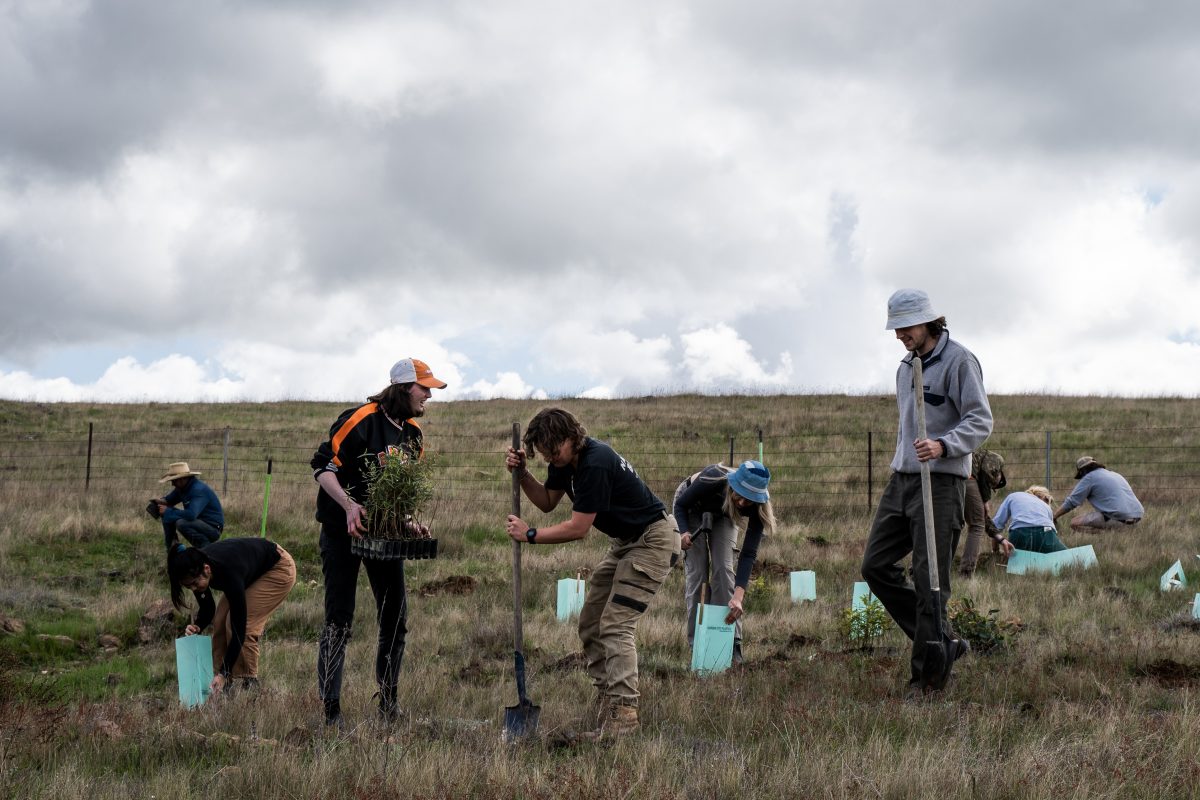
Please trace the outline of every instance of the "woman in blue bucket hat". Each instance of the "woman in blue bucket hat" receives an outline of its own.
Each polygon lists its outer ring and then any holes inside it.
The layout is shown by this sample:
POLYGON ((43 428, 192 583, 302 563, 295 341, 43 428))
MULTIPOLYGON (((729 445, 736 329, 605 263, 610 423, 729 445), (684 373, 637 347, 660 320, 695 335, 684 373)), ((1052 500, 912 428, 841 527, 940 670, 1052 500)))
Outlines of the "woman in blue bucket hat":
POLYGON ((673 509, 685 555, 686 632, 690 646, 693 642, 698 604, 702 603, 701 591, 706 582, 711 588, 709 603, 729 606, 726 623, 736 622, 733 660, 736 665, 742 663, 742 623, 744 595, 762 537, 773 532, 776 524, 768 489, 771 473, 760 461, 746 460, 734 469, 721 463, 710 465, 683 481, 675 492, 673 509), (735 573, 733 556, 738 534, 738 518, 746 518, 746 531, 735 573), (704 529, 705 513, 711 515, 711 529, 704 529))

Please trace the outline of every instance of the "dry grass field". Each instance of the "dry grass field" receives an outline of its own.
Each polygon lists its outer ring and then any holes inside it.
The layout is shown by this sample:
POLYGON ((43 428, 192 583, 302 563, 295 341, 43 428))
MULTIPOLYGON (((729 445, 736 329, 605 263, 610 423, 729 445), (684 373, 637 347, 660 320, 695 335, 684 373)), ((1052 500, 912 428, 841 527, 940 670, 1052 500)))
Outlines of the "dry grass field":
POLYGON ((544 403, 525 401, 433 403, 424 422, 429 456, 440 461, 441 487, 434 526, 443 550, 438 560, 408 563, 409 639, 400 692, 407 718, 390 731, 372 721, 373 607, 363 578, 343 700, 350 725, 342 737, 324 729, 315 690, 316 638, 323 616, 309 457, 343 404, 55 405, 0 403, 0 794, 4 798, 250 797, 367 800, 416 797, 623 798, 823 797, 946 798, 1200 797, 1200 630, 1189 615, 1200 572, 1200 416, 1196 400, 1022 396, 992 398, 998 426, 991 445, 1008 457, 1011 488, 1045 481, 1047 432, 1051 432, 1051 485, 1059 499, 1070 489, 1073 458, 1089 452, 1128 476, 1147 506, 1147 519, 1133 530, 1097 536, 1060 531, 1068 546, 1094 544, 1100 565, 1058 576, 1009 576, 994 562, 952 587, 988 619, 1012 622, 1000 647, 959 661, 952 687, 933 703, 904 702, 908 643, 894 626, 866 646, 840 633, 870 519, 870 493, 882 489, 893 446, 896 407, 891 397, 682 397, 560 402, 631 460, 666 501, 682 476, 727 456, 732 435, 738 459, 756 454, 760 428, 784 524, 763 548, 746 620, 746 666, 707 679, 691 675, 683 627, 682 569, 675 572, 639 627, 643 731, 614 745, 556 749, 546 735, 580 716, 592 690, 573 656, 579 649, 574 627, 554 618, 554 583, 599 560, 606 538, 594 531, 583 543, 525 548, 524 611, 530 695, 543 708, 539 739, 513 746, 501 742, 503 708, 517 701, 512 672, 510 546, 500 527, 510 499, 501 456, 513 420, 523 422, 544 403), (263 502, 263 464, 275 460, 267 533, 297 557, 299 583, 266 632, 261 690, 184 711, 176 699, 172 637, 185 621, 142 642, 138 620, 149 605, 167 596, 159 528, 142 510, 167 462, 188 459, 224 494, 231 535, 258 535, 263 502), (796 605, 788 599, 787 571, 816 570, 818 601, 796 605), (1185 591, 1160 593, 1158 577, 1178 558, 1194 580, 1185 591), (83 467, 89 422, 94 426, 92 472, 83 467))

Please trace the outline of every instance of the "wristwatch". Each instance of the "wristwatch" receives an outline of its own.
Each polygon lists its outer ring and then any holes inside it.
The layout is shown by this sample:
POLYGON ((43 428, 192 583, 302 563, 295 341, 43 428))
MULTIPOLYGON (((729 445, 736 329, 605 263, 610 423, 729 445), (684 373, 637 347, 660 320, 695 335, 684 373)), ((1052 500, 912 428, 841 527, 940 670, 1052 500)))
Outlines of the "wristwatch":
POLYGON ((527 529, 526 534, 527 541, 530 543, 534 543, 537 535, 537 531, 536 527, 531 527, 527 529))

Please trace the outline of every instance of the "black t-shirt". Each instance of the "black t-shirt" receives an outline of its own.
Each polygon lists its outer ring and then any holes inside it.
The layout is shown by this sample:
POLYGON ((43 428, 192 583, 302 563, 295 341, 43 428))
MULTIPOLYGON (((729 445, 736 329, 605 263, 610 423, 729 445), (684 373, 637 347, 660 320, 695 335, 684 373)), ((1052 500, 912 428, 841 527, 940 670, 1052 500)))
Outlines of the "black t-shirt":
MULTIPOLYGON (((320 445, 310 462, 315 478, 323 472, 333 472, 342 488, 359 504, 365 503, 368 486, 364 475, 363 454, 371 454, 381 463, 385 457, 403 452, 419 458, 423 451, 421 430, 414 419, 405 420, 399 427, 391 422, 376 402, 342 411, 331 428, 330 439, 320 445)), ((340 534, 345 535, 345 510, 321 488, 318 492, 316 520, 333 525, 336 533, 337 523, 341 523, 340 534)))
POLYGON ((606 444, 587 437, 579 454, 577 465, 560 468, 550 465, 545 486, 548 490, 564 491, 573 500, 573 511, 596 515, 593 525, 608 536, 626 542, 638 539, 650 524, 665 517, 665 506, 650 490, 627 461, 606 444))
POLYGON ((198 601, 199 611, 195 624, 203 630, 211 623, 215 614, 215 604, 211 590, 221 590, 229 604, 229 619, 232 632, 220 672, 228 677, 239 656, 246 636, 247 614, 246 589, 281 561, 277 544, 263 538, 229 538, 207 545, 203 552, 210 562, 211 578, 206 590, 194 593, 198 601))

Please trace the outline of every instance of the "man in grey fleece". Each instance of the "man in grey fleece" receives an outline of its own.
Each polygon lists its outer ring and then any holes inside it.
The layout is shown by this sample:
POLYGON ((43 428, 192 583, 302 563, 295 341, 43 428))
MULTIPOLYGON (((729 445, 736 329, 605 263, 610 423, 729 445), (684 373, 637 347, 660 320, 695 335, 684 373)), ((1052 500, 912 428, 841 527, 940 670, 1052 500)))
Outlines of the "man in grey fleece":
POLYGON ((927 461, 930 466, 940 589, 944 598, 949 596, 951 561, 964 520, 965 483, 972 470, 971 453, 986 440, 992 429, 992 416, 978 361, 970 351, 950 339, 945 318, 934 312, 927 293, 914 289, 900 289, 889 298, 887 326, 910 352, 898 366, 896 385, 899 425, 891 476, 878 505, 865 550, 861 572, 870 589, 913 643, 909 694, 916 696, 945 688, 953 661, 970 650, 965 640, 955 640, 953 656, 938 674, 927 674, 924 663, 924 643, 941 639, 931 596, 925 539, 920 464, 927 461), (922 359, 927 438, 918 438, 912 359, 918 356, 922 359), (900 562, 911 553, 913 583, 908 582, 900 562))

